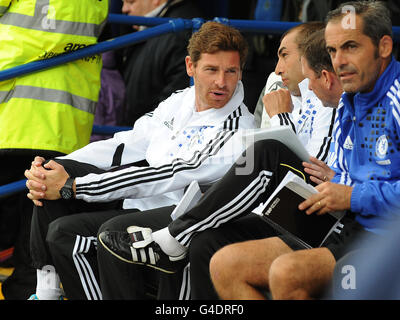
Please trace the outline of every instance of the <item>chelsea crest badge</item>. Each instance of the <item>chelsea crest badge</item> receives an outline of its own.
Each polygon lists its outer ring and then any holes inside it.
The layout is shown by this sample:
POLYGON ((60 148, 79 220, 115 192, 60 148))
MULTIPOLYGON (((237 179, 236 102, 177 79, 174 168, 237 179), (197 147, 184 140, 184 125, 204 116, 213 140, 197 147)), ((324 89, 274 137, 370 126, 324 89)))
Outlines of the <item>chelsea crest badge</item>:
POLYGON ((376 145, 376 154, 378 158, 382 159, 386 157, 388 149, 388 143, 387 136, 385 135, 381 135, 378 139, 376 145))

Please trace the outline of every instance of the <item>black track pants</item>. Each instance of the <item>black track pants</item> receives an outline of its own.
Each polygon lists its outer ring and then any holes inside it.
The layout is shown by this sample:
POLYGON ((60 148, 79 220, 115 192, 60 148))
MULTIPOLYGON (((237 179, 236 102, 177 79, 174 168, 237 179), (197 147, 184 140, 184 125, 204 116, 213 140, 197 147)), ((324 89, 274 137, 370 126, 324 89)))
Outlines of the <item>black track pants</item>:
MULTIPOLYGON (((30 243, 33 265, 36 269, 40 269, 47 265, 54 265, 60 278, 68 299, 96 299, 101 297, 97 282, 97 265, 95 249, 97 243, 96 239, 98 227, 104 222, 117 215, 125 213, 125 210, 120 210, 120 202, 116 201, 108 203, 90 203, 80 200, 57 200, 53 201, 43 201, 43 207, 34 206, 31 227, 30 243), (81 279, 86 279, 84 283, 81 279)), ((75 178, 90 173, 99 173, 103 171, 93 166, 70 160, 56 160, 61 163, 69 174, 75 178)))
POLYGON ((212 186, 203 196, 197 205, 191 210, 181 217, 172 222, 169 226, 170 233, 184 246, 188 246, 191 240, 195 234, 211 228, 216 228, 225 223, 231 220, 236 219, 250 212, 262 202, 266 201, 284 177, 289 170, 303 178, 309 183, 308 176, 303 173, 302 161, 290 150, 283 144, 275 140, 265 140, 257 142, 245 152, 224 176, 224 177, 212 186), (245 170, 237 163, 244 163, 246 159, 246 164, 249 169, 245 170))
MULTIPOLYGON (((100 281, 103 295, 103 299, 116 299, 120 300, 127 299, 149 299, 157 297, 160 273, 154 269, 140 265, 127 263, 118 259, 113 255, 99 243, 97 250, 97 256, 99 265, 100 281)), ((175 207, 172 206, 168 207, 164 207, 146 211, 128 213, 109 220, 102 225, 99 229, 99 233, 109 230, 114 231, 126 231, 128 226, 135 226, 150 227, 152 231, 156 231, 167 226, 171 221, 170 215, 175 207)))
MULTIPOLYGON (((135 225, 151 228, 154 232, 168 225, 171 233, 184 245, 189 246, 189 264, 184 270, 172 276, 164 274, 160 275, 159 299, 186 299, 190 297, 197 299, 212 299, 216 297, 209 275, 209 262, 213 254, 220 248, 228 244, 247 240, 264 238, 277 235, 275 231, 257 215, 251 214, 252 209, 265 201, 289 170, 303 177, 303 170, 302 161, 285 146, 274 140, 259 141, 245 153, 237 163, 243 163, 243 157, 252 162, 247 164, 252 170, 243 169, 240 165, 234 164, 227 174, 207 191, 197 205, 183 216, 172 222, 170 217, 171 209, 161 208, 143 213, 131 214, 115 218, 102 226, 100 230, 126 230, 127 226, 135 225)), ((110 299, 134 296, 128 287, 139 284, 137 272, 139 267, 120 262, 102 248, 98 248, 98 256, 101 273, 101 279, 104 296, 110 299)))

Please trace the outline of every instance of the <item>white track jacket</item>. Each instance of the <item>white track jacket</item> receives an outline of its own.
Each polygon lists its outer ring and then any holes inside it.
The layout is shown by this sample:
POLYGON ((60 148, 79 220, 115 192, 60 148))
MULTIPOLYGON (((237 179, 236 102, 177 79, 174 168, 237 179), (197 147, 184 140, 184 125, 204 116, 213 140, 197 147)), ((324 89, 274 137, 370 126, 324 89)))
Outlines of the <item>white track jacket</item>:
MULTIPOLYGON (((262 117, 262 127, 273 127, 285 125, 290 125, 305 147, 309 154, 323 161, 328 161, 328 155, 332 138, 336 109, 323 106, 322 102, 318 99, 314 92, 308 89, 308 84, 309 80, 307 78, 298 84, 301 93, 301 97, 296 97, 292 95, 293 109, 292 113, 281 113, 269 118, 264 107, 262 117)), ((267 90, 277 90, 280 86, 281 77, 271 72, 267 82, 267 90)))
POLYGON ((136 121, 133 130, 116 133, 112 139, 95 142, 62 158, 88 163, 109 171, 102 174, 92 174, 76 178, 76 198, 91 202, 102 202, 125 198, 123 207, 144 210, 175 204, 181 199, 185 187, 195 180, 202 184, 210 184, 221 178, 228 170, 244 150, 239 135, 234 134, 240 130, 255 128, 254 118, 243 102, 243 86, 240 81, 231 99, 222 109, 211 109, 200 112, 195 112, 195 87, 191 87, 173 94, 159 105, 152 113, 147 114, 136 121), (146 167, 138 167, 131 164, 145 159, 150 164, 146 167))
POLYGON ((323 161, 327 161, 328 155, 333 134, 333 130, 336 112, 336 108, 324 107, 322 103, 311 90, 308 89, 308 80, 307 78, 299 84, 299 86, 301 93, 301 98, 302 102, 300 107, 294 103, 294 108, 292 113, 283 113, 273 116, 270 121, 272 126, 281 125, 290 125, 305 147, 309 154, 323 161))

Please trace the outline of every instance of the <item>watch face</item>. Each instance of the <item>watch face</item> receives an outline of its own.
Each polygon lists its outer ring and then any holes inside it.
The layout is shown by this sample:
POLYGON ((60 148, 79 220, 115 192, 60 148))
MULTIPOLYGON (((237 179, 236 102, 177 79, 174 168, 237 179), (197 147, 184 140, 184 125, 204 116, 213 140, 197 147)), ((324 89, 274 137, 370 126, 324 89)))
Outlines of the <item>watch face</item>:
POLYGON ((60 193, 61 197, 64 199, 71 199, 72 195, 72 190, 68 188, 63 188, 65 187, 61 188, 60 193))

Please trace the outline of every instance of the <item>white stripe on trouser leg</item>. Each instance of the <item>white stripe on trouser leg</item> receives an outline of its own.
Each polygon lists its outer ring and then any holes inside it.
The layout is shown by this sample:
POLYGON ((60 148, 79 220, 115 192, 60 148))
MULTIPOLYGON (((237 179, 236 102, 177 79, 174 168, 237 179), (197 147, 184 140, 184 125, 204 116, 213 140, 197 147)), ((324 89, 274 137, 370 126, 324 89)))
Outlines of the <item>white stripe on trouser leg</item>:
POLYGON ((87 260, 84 254, 85 253, 89 252, 90 249, 92 245, 97 246, 97 241, 96 237, 82 237, 83 241, 81 246, 82 250, 81 249, 80 254, 77 255, 79 261, 84 268, 84 272, 86 276, 90 289, 92 293, 94 301, 95 300, 101 300, 102 298, 102 294, 91 266, 87 260))
POLYGON ((179 300, 190 300, 191 289, 190 284, 190 263, 188 263, 183 270, 183 272, 181 288, 179 296, 179 300))
POLYGON ((267 186, 273 173, 268 171, 261 171, 257 177, 238 195, 232 200, 224 206, 208 216, 207 218, 188 228, 183 231, 175 237, 182 245, 187 246, 189 243, 194 233, 206 230, 206 229, 218 227, 222 223, 224 223, 243 213, 248 207, 252 205, 259 195, 265 192, 267 186))
POLYGON ((102 295, 100 289, 93 271, 91 267, 84 254, 90 250, 91 245, 96 245, 97 238, 93 237, 84 237, 77 235, 72 255, 73 260, 81 282, 83 288, 85 293, 88 300, 102 300, 102 295))

